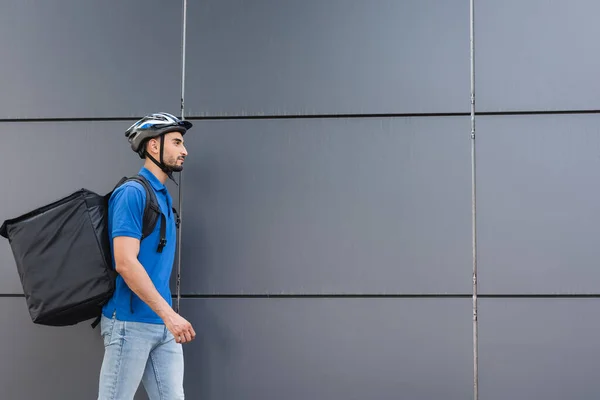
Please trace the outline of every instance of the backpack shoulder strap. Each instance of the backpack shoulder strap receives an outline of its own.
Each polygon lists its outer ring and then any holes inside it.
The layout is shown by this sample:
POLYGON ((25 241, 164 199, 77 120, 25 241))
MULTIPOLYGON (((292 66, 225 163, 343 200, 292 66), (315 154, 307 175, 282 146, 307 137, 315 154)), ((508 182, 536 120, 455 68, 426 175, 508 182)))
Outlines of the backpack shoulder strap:
POLYGON ((141 241, 151 234, 155 228, 159 217, 161 218, 160 235, 159 243, 157 248, 157 252, 161 253, 166 243, 166 220, 164 215, 160 209, 155 193, 146 178, 139 174, 135 176, 122 178, 117 185, 117 187, 126 182, 132 180, 140 183, 146 192, 146 199, 143 217, 142 236, 141 241))
POLYGON ((154 190, 151 187, 147 179, 140 175, 139 175, 128 178, 128 180, 133 180, 140 183, 144 188, 146 192, 146 201, 143 218, 142 240, 152 233, 156 225, 158 218, 161 213, 154 190))

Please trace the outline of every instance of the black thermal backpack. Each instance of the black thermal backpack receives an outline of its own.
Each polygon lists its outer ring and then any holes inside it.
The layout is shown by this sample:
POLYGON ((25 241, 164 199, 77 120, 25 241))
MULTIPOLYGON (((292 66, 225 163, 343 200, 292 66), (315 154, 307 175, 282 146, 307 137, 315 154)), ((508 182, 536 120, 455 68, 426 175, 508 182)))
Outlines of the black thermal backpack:
MULTIPOLYGON (((142 240, 152 232, 160 216, 160 240, 156 251, 161 252, 166 242, 166 219, 159 207, 155 194, 148 181, 141 175, 122 178, 111 192, 103 196, 84 188, 65 197, 15 218, 6 220, 0 228, 0 235, 9 240, 31 319, 36 324, 52 326, 69 326, 94 318, 92 327, 96 327, 100 319, 102 307, 111 297, 115 289, 116 272, 113 267, 108 230, 108 202, 114 190, 127 181, 134 180, 141 183, 146 191, 146 202, 144 211, 142 240)), ((179 217, 173 207, 177 220, 179 228, 179 217)))

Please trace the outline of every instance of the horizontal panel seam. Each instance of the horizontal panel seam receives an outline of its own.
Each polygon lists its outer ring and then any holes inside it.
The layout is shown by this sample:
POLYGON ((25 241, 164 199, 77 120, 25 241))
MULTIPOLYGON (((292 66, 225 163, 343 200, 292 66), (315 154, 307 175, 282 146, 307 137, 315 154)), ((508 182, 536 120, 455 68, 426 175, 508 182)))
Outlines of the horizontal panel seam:
MULTIPOLYGON (((448 113, 380 113, 358 114, 308 114, 296 115, 292 114, 286 115, 232 115, 228 116, 218 115, 209 116, 187 115, 185 119, 196 120, 262 120, 303 119, 337 119, 360 118, 403 118, 412 117, 416 118, 423 117, 465 117, 471 114, 467 112, 450 112, 448 113)), ((138 120, 143 116, 130 116, 126 117, 76 117, 38 118, 0 118, 0 122, 11 123, 59 122, 90 122, 138 120)), ((592 109, 588 110, 549 110, 545 111, 541 110, 507 111, 479 111, 474 114, 478 116, 545 115, 586 114, 599 114, 600 110, 592 109)))
MULTIPOLYGON (((474 295, 470 293, 390 293, 385 294, 371 293, 362 294, 356 293, 307 293, 303 294, 295 293, 283 293, 271 294, 267 293, 255 294, 249 293, 245 294, 229 293, 221 294, 182 294, 180 298, 187 299, 233 298, 340 298, 437 298, 470 298, 474 295)), ((600 293, 493 293, 483 294, 479 293, 476 297, 483 298, 533 298, 600 298, 600 293)), ((0 293, 0 298, 23 298, 26 296, 19 293, 0 293)))
MULTIPOLYGON (((446 294, 362 294, 333 294, 329 294, 325 293, 321 294, 256 294, 238 294, 232 293, 230 294, 182 294, 180 298, 189 299, 214 298, 472 298, 472 293, 446 294)), ((600 293, 583 293, 579 294, 563 293, 522 294, 483 294, 479 293, 478 298, 600 298, 600 293)), ((12 293, 0 293, 0 298, 24 298, 24 294, 12 293)))
MULTIPOLYGON (((218 298, 466 298, 471 298, 473 293, 463 294, 182 294, 180 298, 187 299, 218 298)), ((479 293, 478 298, 600 298, 600 294, 570 294, 566 293, 546 294, 483 294, 479 293)))

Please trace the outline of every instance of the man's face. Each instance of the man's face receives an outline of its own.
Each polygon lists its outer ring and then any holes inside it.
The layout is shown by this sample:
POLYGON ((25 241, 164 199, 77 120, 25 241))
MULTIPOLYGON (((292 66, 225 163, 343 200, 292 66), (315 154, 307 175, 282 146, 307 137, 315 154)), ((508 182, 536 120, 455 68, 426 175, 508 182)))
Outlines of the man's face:
MULTIPOLYGON (((163 161, 166 166, 177 172, 183 169, 184 158, 188 155, 186 148, 184 146, 184 142, 182 134, 178 132, 171 132, 166 134, 165 133, 164 144, 163 161)), ((160 143, 158 140, 158 144, 160 147, 160 143)))

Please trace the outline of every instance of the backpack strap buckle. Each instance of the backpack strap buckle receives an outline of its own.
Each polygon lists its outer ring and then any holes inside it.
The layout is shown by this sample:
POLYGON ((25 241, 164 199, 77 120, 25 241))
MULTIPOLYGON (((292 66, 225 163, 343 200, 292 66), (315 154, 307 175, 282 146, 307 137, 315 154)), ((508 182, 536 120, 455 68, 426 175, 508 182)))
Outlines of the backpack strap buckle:
POLYGON ((162 253, 163 249, 166 245, 167 244, 166 233, 166 220, 164 215, 161 211, 160 217, 161 216, 160 234, 160 238, 157 250, 158 253, 162 253))
POLYGON ((162 251, 166 245, 167 244, 167 240, 165 238, 161 238, 158 245, 157 252, 162 253, 162 251))

